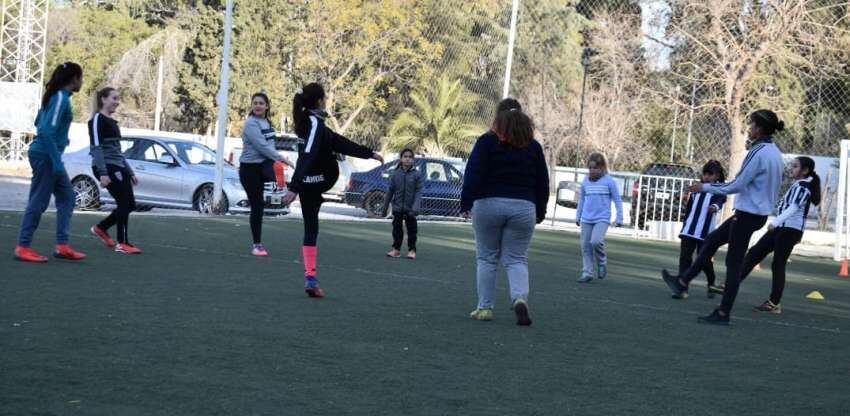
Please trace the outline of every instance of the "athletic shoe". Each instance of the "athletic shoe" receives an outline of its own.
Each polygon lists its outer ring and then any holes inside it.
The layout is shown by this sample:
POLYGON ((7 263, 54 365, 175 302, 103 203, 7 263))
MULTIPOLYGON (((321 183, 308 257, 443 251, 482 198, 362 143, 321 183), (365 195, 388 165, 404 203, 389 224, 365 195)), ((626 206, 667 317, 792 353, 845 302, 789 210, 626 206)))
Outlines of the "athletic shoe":
POLYGON ((323 298, 325 295, 323 291, 319 286, 319 282, 315 277, 311 276, 307 276, 305 279, 305 291, 309 297, 314 298, 323 298))
POLYGON ((513 304, 513 308, 517 319, 517 325, 524 326, 531 326, 532 322, 529 316, 528 308, 526 300, 521 299, 517 299, 513 304))
POLYGON ((415 250, 408 251, 407 258, 411 260, 415 260, 417 255, 415 250))
POLYGON ((93 225, 90 229, 91 233, 99 238, 103 243, 105 245, 109 248, 114 248, 116 244, 106 231, 102 230, 98 225, 93 225))
POLYGON ((16 246, 14 253, 14 257, 18 260, 26 262, 40 263, 44 263, 48 261, 48 258, 39 254, 33 249, 29 247, 20 246, 16 246))
POLYGON ((664 268, 662 271, 662 277, 664 281, 670 289, 672 293, 672 298, 677 299, 686 299, 688 296, 688 290, 687 286, 683 286, 679 281, 679 277, 672 275, 664 268))
POLYGON ((725 291, 725 287, 723 285, 717 286, 713 285, 709 285, 708 287, 708 291, 714 294, 718 294, 722 295, 725 291))
POLYGON ((579 283, 588 283, 592 281, 594 277, 585 275, 576 280, 579 283))
POLYGON ((55 246, 54 257, 63 259, 72 260, 81 260, 87 257, 86 255, 73 249, 70 245, 66 244, 59 244, 55 246))
POLYGON ((391 249, 386 255, 387 257, 394 258, 399 258, 401 257, 401 253, 400 251, 396 249, 391 249))
POLYGON ((253 245, 251 254, 254 256, 261 257, 267 257, 268 253, 262 243, 258 243, 253 245))
POLYGON ((477 308, 469 314, 471 318, 480 321, 491 321, 493 318, 493 313, 492 308, 477 308))
POLYGON ((770 300, 766 300, 764 303, 758 306, 754 307, 754 310, 760 312, 765 312, 773 314, 781 314, 781 306, 778 304, 773 304, 770 300))
POLYGON ((607 268, 605 264, 598 264, 597 271, 597 278, 601 280, 607 277, 607 268))
POLYGON ((721 315, 718 309, 715 309, 710 315, 703 317, 698 317, 697 319, 699 323, 716 325, 729 326, 730 324, 730 319, 728 315, 725 316, 721 315))
POLYGON ((115 246, 115 252, 119 253, 128 254, 141 254, 141 250, 133 245, 128 243, 120 243, 115 246))

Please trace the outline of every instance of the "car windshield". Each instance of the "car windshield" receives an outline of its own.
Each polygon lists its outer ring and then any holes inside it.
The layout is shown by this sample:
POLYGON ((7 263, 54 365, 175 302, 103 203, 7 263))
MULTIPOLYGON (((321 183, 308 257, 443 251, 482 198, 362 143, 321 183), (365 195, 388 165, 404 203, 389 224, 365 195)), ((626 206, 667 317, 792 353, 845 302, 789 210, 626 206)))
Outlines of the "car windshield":
POLYGON ((169 148, 181 158, 185 162, 192 165, 215 165, 216 153, 202 144, 189 142, 168 142, 167 144, 169 148))

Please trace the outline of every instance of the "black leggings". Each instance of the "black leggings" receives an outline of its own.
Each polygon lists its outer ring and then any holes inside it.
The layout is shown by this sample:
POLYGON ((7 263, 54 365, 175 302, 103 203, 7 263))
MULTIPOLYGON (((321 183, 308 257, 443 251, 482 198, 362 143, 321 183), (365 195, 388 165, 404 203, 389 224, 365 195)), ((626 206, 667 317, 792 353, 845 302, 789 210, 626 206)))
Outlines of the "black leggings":
POLYGON ((780 227, 766 233, 748 252, 745 259, 744 266, 741 277, 741 282, 751 273, 755 266, 761 262, 769 254, 773 251, 772 270, 772 287, 770 297, 770 301, 777 306, 780 303, 784 289, 786 277, 785 267, 795 245, 801 240, 803 232, 794 228, 780 227))
POLYGON ((240 181, 248 197, 250 208, 250 218, 249 220, 254 244, 258 244, 262 242, 262 223, 263 219, 265 202, 264 197, 264 178, 262 164, 258 163, 242 163, 239 167, 239 175, 240 181))
MULTIPOLYGON (((117 236, 118 243, 128 244, 128 226, 129 214, 136 208, 132 182, 132 174, 126 167, 122 167, 110 164, 106 166, 108 175, 111 181, 107 188, 108 191, 115 201, 117 206, 109 215, 97 225, 102 230, 107 230, 114 225, 116 226, 117 236)), ((99 172, 94 168, 94 174, 99 176, 99 172)))
POLYGON ((319 229, 319 212, 324 199, 320 192, 310 191, 300 193, 300 200, 304 225, 304 229, 303 246, 316 246, 319 229))
POLYGON ((408 249, 411 251, 416 251, 416 244, 417 240, 418 226, 416 217, 407 213, 393 212, 393 222, 392 220, 393 229, 392 233, 393 239, 393 248, 400 251, 404 236, 403 222, 407 225, 408 240, 408 249))
MULTIPOLYGON (((692 265, 694 253, 698 253, 704 244, 704 241, 682 235, 681 240, 681 246, 679 264, 679 275, 683 275, 688 268, 692 265)), ((706 276, 709 285, 714 286, 716 282, 716 277, 713 266, 713 262, 709 260, 702 270, 706 276)))
POLYGON ((713 256, 722 245, 729 244, 725 260, 726 268, 726 277, 724 294, 720 309, 728 315, 731 311, 739 289, 742 270, 750 239, 753 233, 763 227, 767 220, 767 216, 757 215, 737 210, 733 216, 727 220, 707 237, 697 258, 694 262, 680 278, 688 284, 711 260, 713 256))

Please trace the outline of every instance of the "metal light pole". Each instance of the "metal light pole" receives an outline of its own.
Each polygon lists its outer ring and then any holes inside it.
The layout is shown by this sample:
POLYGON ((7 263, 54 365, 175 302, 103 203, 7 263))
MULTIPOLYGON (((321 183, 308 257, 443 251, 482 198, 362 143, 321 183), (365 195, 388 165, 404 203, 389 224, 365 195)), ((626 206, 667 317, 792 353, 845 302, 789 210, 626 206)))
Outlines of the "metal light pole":
MULTIPOLYGON (((674 109, 674 113, 673 128, 671 140, 670 162, 674 162, 674 153, 676 141, 676 136, 677 132, 679 111, 679 105, 674 101, 675 108, 674 109)), ((680 93, 680 86, 676 86, 675 91, 676 96, 676 100, 678 100, 680 93)))
POLYGON ((217 210, 221 204, 223 191, 222 186, 223 180, 224 160, 223 156, 224 150, 224 142, 226 131, 226 125, 228 108, 229 70, 231 43, 233 0, 227 0, 226 7, 224 25, 224 37, 223 54, 220 73, 220 84, 217 99, 218 110, 217 129, 216 166, 215 172, 214 195, 214 206, 217 210))
POLYGON ((508 43, 507 58, 503 91, 503 98, 507 98, 509 96, 513 55, 516 35, 519 4, 519 0, 513 0, 512 4, 512 8, 510 28, 508 43))
POLYGON ((590 58, 596 52, 591 48, 584 48, 581 61, 583 72, 582 89, 580 103, 580 110, 577 135, 576 156, 576 165, 574 169, 574 181, 578 182, 578 170, 581 165, 581 142, 583 135, 583 115, 585 107, 586 82, 587 80, 587 69, 590 63, 590 58))

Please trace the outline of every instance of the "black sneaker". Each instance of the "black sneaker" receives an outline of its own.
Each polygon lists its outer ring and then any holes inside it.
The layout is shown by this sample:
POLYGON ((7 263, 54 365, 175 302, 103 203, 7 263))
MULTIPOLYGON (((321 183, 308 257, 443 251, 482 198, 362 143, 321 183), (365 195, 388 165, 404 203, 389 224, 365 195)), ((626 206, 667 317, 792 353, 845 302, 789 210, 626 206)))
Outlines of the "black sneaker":
POLYGON ((699 323, 716 325, 729 326, 730 324, 730 319, 728 315, 724 316, 721 315, 718 309, 715 309, 710 315, 703 317, 698 317, 697 319, 699 323))
POLYGON ((531 326, 532 322, 529 316, 528 307, 526 301, 522 299, 518 299, 514 302, 513 307, 517 320, 517 325, 524 326, 531 326))
POLYGON ((688 290, 687 286, 683 286, 679 281, 679 277, 672 275, 664 268, 662 271, 662 277, 664 281, 670 289, 672 293, 672 298, 677 299, 686 299, 688 296, 688 290))

